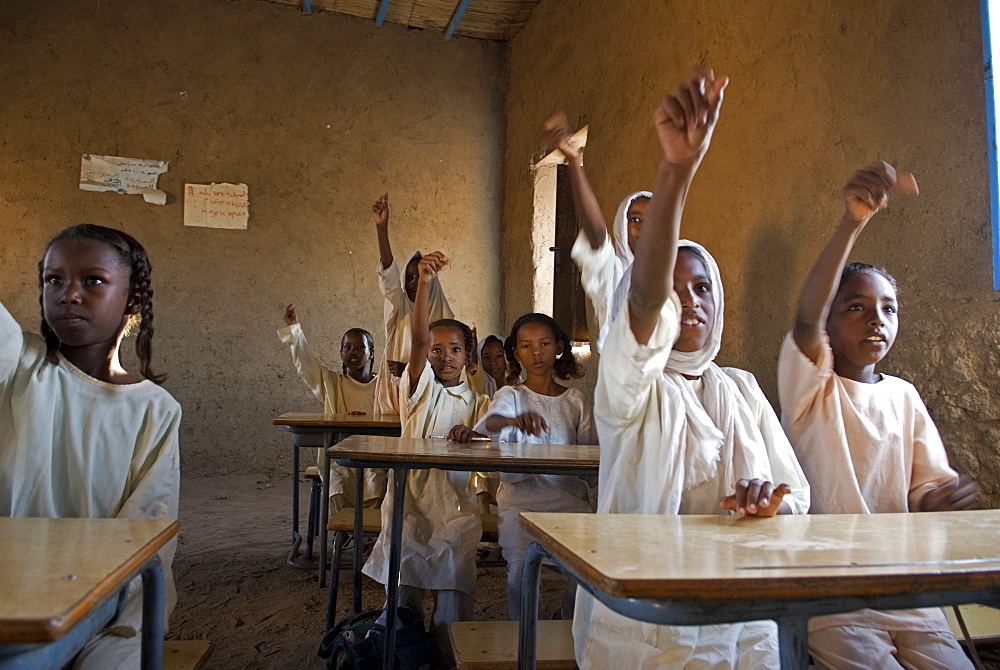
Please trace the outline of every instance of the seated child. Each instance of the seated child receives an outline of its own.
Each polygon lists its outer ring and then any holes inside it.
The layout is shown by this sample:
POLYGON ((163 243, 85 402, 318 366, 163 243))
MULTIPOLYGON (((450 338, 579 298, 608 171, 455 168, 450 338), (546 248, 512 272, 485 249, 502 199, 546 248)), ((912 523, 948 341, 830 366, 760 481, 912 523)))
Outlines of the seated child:
MULTIPOLYGON (((883 269, 857 263, 844 267, 854 243, 872 216, 888 204, 889 196, 897 190, 916 194, 916 183, 908 173, 897 173, 889 164, 879 163, 856 173, 844 188, 845 214, 806 281, 799 302, 794 328, 784 341, 779 358, 778 379, 783 423, 813 488, 812 513, 850 514, 970 509, 977 500, 977 486, 951 469, 940 436, 916 389, 906 381, 876 371, 876 367, 893 345, 898 326, 897 282, 883 269)), ((863 610, 847 614, 811 618, 809 624, 809 650, 818 667, 826 668, 972 668, 939 608, 898 611, 863 610)))
MULTIPOLYGON (((374 345, 371 333, 359 328, 353 328, 344 333, 341 344, 342 371, 335 371, 322 365, 311 351, 300 324, 293 304, 288 304, 284 316, 286 326, 278 330, 279 337, 290 349, 294 365, 300 376, 312 392, 324 404, 324 413, 372 415, 375 395, 374 356, 374 345)), ((330 462, 329 502, 331 518, 345 507, 353 506, 355 470, 330 462)), ((384 469, 365 469, 364 501, 366 506, 374 507, 380 504, 386 489, 386 477, 384 469)), ((317 464, 322 467, 322 454, 318 454, 317 464)))
MULTIPOLYGON (((153 323, 151 265, 143 245, 124 232, 96 225, 78 225, 63 230, 50 241, 38 266, 42 311, 41 337, 24 332, 0 304, 0 517, 177 519, 180 478, 178 436, 182 408, 161 385, 164 378, 151 370, 153 323), (118 362, 122 337, 137 327, 136 352, 143 379, 131 375, 118 362)), ((142 622, 142 578, 136 577, 129 585, 125 608, 117 623, 88 642, 70 667, 103 670, 140 667, 141 636, 137 634, 142 622)), ((166 578, 166 617, 177 603, 171 566, 176 547, 176 538, 159 552, 166 578)))
MULTIPOLYGON (((401 413, 398 405, 399 381, 406 364, 410 361, 411 323, 417 289, 419 252, 414 252, 405 265, 405 275, 401 276, 391 249, 388 230, 389 218, 388 195, 384 194, 372 207, 372 217, 376 228, 380 258, 380 262, 377 270, 379 287, 384 297, 385 348, 379 372, 376 378, 375 414, 386 415, 397 415, 401 413)), ((430 286, 428 299, 429 319, 435 321, 454 316, 436 276, 430 286)))
MULTIPOLYGON (((433 625, 439 628, 448 623, 472 619, 476 578, 476 547, 483 531, 468 473, 429 469, 410 470, 406 480, 398 604, 419 613, 423 612, 423 589, 432 589, 434 598, 433 625)), ((428 326, 429 295, 438 273, 450 264, 442 252, 432 252, 421 258, 413 319, 411 359, 401 380, 400 397, 402 436, 420 438, 447 434, 452 441, 467 442, 475 435, 471 428, 486 409, 489 400, 469 388, 464 372, 472 346, 472 333, 468 326, 452 319, 437 320, 428 326)), ((393 474, 389 472, 389 489, 382 506, 382 529, 363 572, 383 584, 388 583, 389 541, 393 503, 393 474)))
MULTIPOLYGON (((687 83, 662 100, 654 115, 662 152, 655 188, 639 238, 627 302, 611 323, 600 363, 595 399, 595 422, 601 446, 598 513, 699 514, 735 513, 767 517, 808 506, 808 489, 786 441, 759 428, 759 418, 746 396, 757 384, 742 383, 712 363, 720 345, 724 307, 722 285, 714 259, 700 246, 678 239, 683 206, 691 181, 709 146, 728 80, 697 68, 687 83), (769 460, 770 451, 788 456, 776 464, 769 460)), ((573 632, 577 662, 582 670, 617 667, 636 669, 704 667, 778 667, 777 636, 773 622, 761 621, 709 626, 656 626, 616 615, 582 590, 578 593, 573 632)))
MULTIPOLYGON (((591 401, 582 390, 562 386, 555 380, 582 376, 568 336, 550 316, 534 313, 521 316, 515 323, 504 345, 513 372, 525 368, 526 381, 499 389, 485 416, 477 423, 475 430, 499 441, 525 443, 571 444, 596 444, 596 435, 593 426, 591 401)), ((521 569, 531 538, 521 527, 518 517, 522 511, 551 512, 594 512, 595 505, 590 496, 590 485, 585 479, 570 476, 503 473, 497 497, 499 521, 499 543, 508 566, 507 587, 509 616, 513 621, 520 618, 521 588, 521 569)))

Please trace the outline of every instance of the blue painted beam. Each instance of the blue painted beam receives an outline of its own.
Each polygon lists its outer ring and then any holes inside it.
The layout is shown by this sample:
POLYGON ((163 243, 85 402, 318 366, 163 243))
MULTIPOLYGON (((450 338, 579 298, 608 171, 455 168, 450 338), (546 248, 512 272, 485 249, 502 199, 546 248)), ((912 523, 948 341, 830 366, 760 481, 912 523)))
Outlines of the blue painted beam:
POLYGON ((379 28, 383 24, 391 0, 381 0, 375 23, 379 28))
POLYGON ((992 64, 993 48, 992 30, 1000 26, 991 26, 991 18, 997 18, 991 15, 991 0, 981 0, 981 23, 983 40, 984 84, 986 103, 987 137, 987 152, 989 175, 989 204, 992 234, 993 256, 993 272, 994 290, 1000 290, 1000 180, 997 150, 997 123, 995 109, 995 83, 992 64))
POLYGON ((461 1, 445 33, 445 38, 451 38, 454 34, 457 26, 472 0, 461 0, 461 1))
POLYGON ((311 0, 303 0, 303 13, 308 14, 310 13, 311 9, 311 0))

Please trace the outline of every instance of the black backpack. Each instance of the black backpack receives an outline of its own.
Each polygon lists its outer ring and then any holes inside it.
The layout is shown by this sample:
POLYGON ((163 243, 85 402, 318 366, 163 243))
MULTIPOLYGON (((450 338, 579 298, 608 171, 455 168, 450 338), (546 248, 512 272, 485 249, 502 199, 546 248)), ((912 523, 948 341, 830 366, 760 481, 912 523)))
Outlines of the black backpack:
MULTIPOLYGON (((339 622, 325 633, 318 651, 320 657, 326 659, 328 670, 380 670, 383 666, 383 652, 385 641, 385 627, 375 622, 383 613, 382 608, 353 615, 339 622)), ((398 608, 397 615, 403 626, 396 631, 395 648, 395 667, 401 670, 420 670, 431 665, 435 647, 431 636, 425 630, 422 618, 408 608, 398 608)))

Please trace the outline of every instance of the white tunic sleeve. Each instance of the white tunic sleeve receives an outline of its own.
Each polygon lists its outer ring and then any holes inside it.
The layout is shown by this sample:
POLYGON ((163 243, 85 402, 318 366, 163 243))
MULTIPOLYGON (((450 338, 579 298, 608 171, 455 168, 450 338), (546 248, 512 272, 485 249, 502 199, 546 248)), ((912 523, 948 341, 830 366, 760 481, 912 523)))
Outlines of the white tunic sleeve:
POLYGON ((315 396, 324 404, 325 408, 334 408, 337 404, 336 400, 337 386, 332 380, 330 371, 320 364, 319 360, 312 353, 300 324, 296 323, 277 330, 280 339, 289 347, 292 356, 293 362, 299 375, 315 396))
POLYGON ((610 234, 606 236, 604 241, 598 249, 593 249, 585 232, 581 230, 571 251, 571 256, 580 269, 582 286, 593 307, 599 330, 596 345, 598 352, 602 350, 609 329, 614 292, 622 276, 622 261, 615 255, 610 234))
POLYGON ((12 377, 20 360, 24 344, 24 335, 20 326, 1 302, 0 305, 0 386, 6 385, 12 377))

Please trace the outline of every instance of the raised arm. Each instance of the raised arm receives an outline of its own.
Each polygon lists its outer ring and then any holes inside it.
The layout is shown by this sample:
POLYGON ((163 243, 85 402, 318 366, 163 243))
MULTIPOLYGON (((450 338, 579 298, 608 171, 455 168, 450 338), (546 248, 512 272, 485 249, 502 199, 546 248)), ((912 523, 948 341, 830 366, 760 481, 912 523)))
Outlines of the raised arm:
POLYGON ((548 119, 543 126, 549 151, 559 149, 566 157, 569 170, 575 211, 581 228, 587 236, 593 250, 600 248, 607 236, 608 227, 601 211, 600 206, 587 177, 582 160, 582 150, 570 143, 571 135, 565 113, 559 112, 548 119))
POLYGON ((377 234, 380 257, 380 261, 382 269, 388 268, 393 263, 393 256, 389 240, 388 226, 389 218, 388 194, 384 193, 372 207, 372 217, 375 224, 377 234))
POLYGON ((717 122, 728 77, 715 78, 713 70, 696 68, 687 83, 663 98, 654 113, 654 120, 663 153, 655 181, 654 194, 649 206, 636 250, 628 302, 631 330, 639 344, 646 344, 655 328, 660 310, 673 291, 673 275, 682 214, 690 184, 710 144, 712 133, 717 122))
POLYGON ((916 195, 918 191, 916 182, 911 173, 903 172, 898 173, 889 163, 879 162, 854 174, 843 189, 845 212, 838 226, 808 276, 800 296, 792 337, 800 351, 814 363, 818 361, 824 345, 827 319, 839 284, 840 275, 856 240, 873 215, 888 205, 890 194, 900 192, 916 195))
POLYGON ((450 265, 450 261, 441 251, 424 254, 418 265, 419 277, 411 324, 412 336, 409 371, 410 389, 414 388, 418 381, 423 370, 422 362, 426 362, 430 344, 429 321, 429 302, 431 285, 437 274, 450 265))

